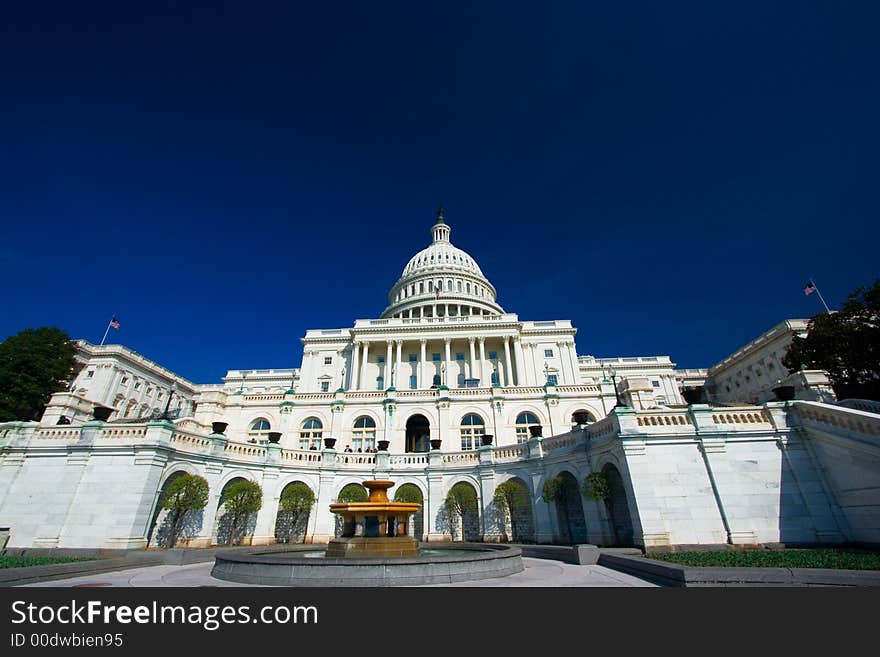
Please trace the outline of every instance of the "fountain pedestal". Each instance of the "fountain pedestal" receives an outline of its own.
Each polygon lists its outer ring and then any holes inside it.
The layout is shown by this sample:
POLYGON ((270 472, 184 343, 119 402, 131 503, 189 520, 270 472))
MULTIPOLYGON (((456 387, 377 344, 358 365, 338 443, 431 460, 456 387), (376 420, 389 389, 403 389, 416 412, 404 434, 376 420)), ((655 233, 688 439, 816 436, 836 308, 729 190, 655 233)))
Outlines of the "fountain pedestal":
POLYGON ((408 532, 411 516, 421 508, 421 504, 413 503, 389 502, 387 495, 387 489, 393 486, 394 482, 382 480, 363 481, 364 486, 369 490, 369 498, 367 502, 340 503, 330 505, 330 511, 343 517, 343 536, 330 540, 325 555, 329 557, 411 557, 418 556, 418 543, 408 532))

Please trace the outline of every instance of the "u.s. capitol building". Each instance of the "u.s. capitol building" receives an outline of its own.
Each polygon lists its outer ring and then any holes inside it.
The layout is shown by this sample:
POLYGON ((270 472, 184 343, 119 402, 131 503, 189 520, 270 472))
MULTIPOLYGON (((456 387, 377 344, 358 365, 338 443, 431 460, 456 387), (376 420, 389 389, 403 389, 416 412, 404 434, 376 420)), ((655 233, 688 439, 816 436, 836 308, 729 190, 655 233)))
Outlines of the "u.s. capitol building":
POLYGON ((210 484, 210 502, 186 530, 186 543, 197 547, 225 541, 222 494, 228 483, 245 477, 262 485, 263 503, 240 539, 259 545, 289 538, 278 503, 285 486, 302 481, 318 500, 295 539, 322 543, 335 533, 329 506, 345 487, 370 478, 389 478, 422 500, 423 509, 413 526, 418 538, 631 544, 652 548, 689 544, 880 542, 877 499, 880 482, 880 417, 873 406, 857 409, 835 404, 823 372, 784 372, 784 342, 800 324, 784 323, 724 361, 715 382, 711 370, 678 370, 668 356, 601 358, 576 355, 575 329, 568 320, 525 321, 501 307, 495 290, 472 256, 450 243, 450 227, 440 211, 431 230, 431 244, 411 258, 389 292, 387 305, 377 319, 356 320, 353 327, 309 330, 303 339, 303 359, 300 368, 229 371, 222 384, 195 384, 124 347, 77 342, 81 368, 67 391, 54 395, 40 423, 0 423, 0 527, 9 527, 10 546, 136 548, 161 544, 164 517, 157 503, 167 483, 182 472, 203 475, 210 484), (454 523, 442 504, 454 486, 472 488, 479 507, 454 523), (528 502, 513 510, 498 508, 494 492, 507 480, 520 489, 528 502), (768 401, 769 377, 793 389, 796 401, 768 401), (588 474, 600 473, 608 488, 603 498, 584 494, 588 474), (553 478, 567 493, 545 502, 544 484, 553 478), (754 376, 755 382, 745 405, 729 399, 754 376), (681 398, 687 388, 704 390, 702 398, 681 398), (108 421, 94 420, 95 408, 105 408, 108 421))

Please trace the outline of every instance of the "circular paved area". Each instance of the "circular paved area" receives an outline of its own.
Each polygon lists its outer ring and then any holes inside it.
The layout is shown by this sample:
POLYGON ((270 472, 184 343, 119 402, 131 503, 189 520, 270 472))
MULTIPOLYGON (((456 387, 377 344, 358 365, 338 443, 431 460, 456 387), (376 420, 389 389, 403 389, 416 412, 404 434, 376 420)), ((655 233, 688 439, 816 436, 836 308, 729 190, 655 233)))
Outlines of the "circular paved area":
MULTIPOLYGON (((522 559, 525 568, 523 572, 500 578, 433 586, 472 587, 653 587, 654 585, 644 580, 597 565, 571 565, 559 561, 529 558, 522 559)), ((180 566, 172 565, 152 566, 30 584, 24 586, 37 587, 228 587, 253 586, 215 579, 210 575, 214 561, 204 563, 180 566)))

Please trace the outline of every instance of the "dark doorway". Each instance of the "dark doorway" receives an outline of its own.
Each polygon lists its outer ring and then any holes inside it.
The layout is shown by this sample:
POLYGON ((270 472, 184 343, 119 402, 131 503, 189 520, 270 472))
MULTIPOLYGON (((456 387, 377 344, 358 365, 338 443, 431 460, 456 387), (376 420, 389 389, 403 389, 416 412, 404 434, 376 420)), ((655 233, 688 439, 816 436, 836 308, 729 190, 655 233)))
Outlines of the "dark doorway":
POLYGON ((605 502, 615 539, 616 545, 629 546, 633 545, 634 534, 630 512, 628 505, 625 486, 618 470, 615 466, 609 463, 604 466, 602 471, 608 482, 610 490, 610 495, 605 502))
POLYGON ((429 420, 424 416, 420 414, 416 414, 409 418, 406 425, 406 437, 405 442, 406 452, 428 452, 430 449, 430 427, 429 420))

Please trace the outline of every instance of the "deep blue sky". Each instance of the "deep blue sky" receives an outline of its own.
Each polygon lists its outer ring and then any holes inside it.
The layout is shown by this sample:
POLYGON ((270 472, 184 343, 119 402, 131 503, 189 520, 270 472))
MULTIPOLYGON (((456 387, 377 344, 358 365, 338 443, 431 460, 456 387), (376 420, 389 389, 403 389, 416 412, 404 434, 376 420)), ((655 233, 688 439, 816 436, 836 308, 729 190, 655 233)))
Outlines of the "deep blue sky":
POLYGON ((811 275, 831 306, 878 277, 878 153, 880 149, 880 4, 872 2, 762 2, 723 3, 448 3, 117 3, 5 1, 0 8, 0 261, 3 272, 0 339, 31 326, 52 325, 97 343, 114 312, 123 326, 109 337, 197 382, 217 382, 227 369, 299 366, 305 329, 350 326, 356 318, 377 317, 409 257, 428 244, 436 206, 445 205, 454 243, 473 255, 499 292, 500 305, 524 319, 570 318, 578 329, 578 353, 601 356, 669 354, 681 367, 709 366, 784 318, 811 316, 822 307, 801 290, 811 275))

